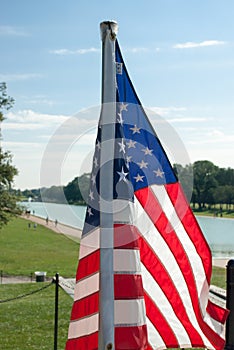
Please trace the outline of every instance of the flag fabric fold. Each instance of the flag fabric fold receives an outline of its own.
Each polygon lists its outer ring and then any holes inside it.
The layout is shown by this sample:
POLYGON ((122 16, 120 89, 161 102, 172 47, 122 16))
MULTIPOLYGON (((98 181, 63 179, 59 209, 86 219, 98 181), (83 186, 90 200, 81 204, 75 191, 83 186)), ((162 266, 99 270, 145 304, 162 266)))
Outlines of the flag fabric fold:
MULTIPOLYGON (((210 302, 208 297, 212 266, 212 262, 210 249, 184 195, 183 191, 164 150, 138 98, 127 72, 117 40, 115 51, 116 71, 116 116, 114 149, 113 174, 106 174, 113 177, 113 265, 114 307, 114 350, 131 350, 162 349, 170 347, 202 347, 219 350, 223 349, 225 344, 223 326, 227 316, 227 311, 210 302)), ((77 271, 74 301, 66 346, 66 350, 98 349, 100 290, 106 286, 100 285, 100 233, 100 155, 102 144, 102 123, 99 124, 90 183, 90 188, 85 221, 80 244, 79 262, 77 271)))

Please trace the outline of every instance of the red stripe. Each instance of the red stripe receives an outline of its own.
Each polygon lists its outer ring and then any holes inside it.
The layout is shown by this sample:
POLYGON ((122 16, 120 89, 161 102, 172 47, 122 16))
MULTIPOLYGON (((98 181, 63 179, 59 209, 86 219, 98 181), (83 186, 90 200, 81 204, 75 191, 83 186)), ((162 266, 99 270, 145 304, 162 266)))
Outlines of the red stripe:
POLYGON ((89 335, 78 338, 72 339, 68 339, 67 341, 65 350, 88 350, 86 349, 98 350, 98 332, 94 332, 96 333, 89 334, 89 335))
POLYGON ((98 312, 99 302, 99 293, 97 292, 95 293, 82 299, 75 301, 73 305, 71 316, 71 320, 74 320, 82 318, 93 314, 98 312))
MULTIPOLYGON (((167 271, 158 258, 148 245, 145 240, 141 237, 139 240, 141 257, 141 260, 151 275, 158 284, 167 298, 181 323, 186 330, 190 339, 194 342, 201 345, 203 343, 202 339, 199 334, 191 323, 188 316, 182 300, 175 286, 172 281, 170 276, 167 271)), ((153 323, 157 325, 157 319, 155 318, 153 323)), ((173 267, 171 267, 171 273, 173 273, 173 267)), ((146 310, 147 316, 148 314, 148 310, 146 310)))
POLYGON ((169 196, 177 214, 179 218, 186 230, 196 249, 202 260, 208 283, 210 283, 211 274, 212 270, 212 261, 211 252, 206 240, 188 203, 181 187, 179 183, 171 184, 166 185, 166 189, 169 196))
POLYGON ((98 250, 79 260, 78 269, 77 267, 76 281, 77 281, 88 276, 93 274, 98 271, 99 271, 100 267, 100 251, 98 250))
POLYGON ((211 317, 217 321, 222 323, 223 324, 224 324, 228 316, 229 312, 230 311, 221 307, 216 304, 213 303, 209 300, 208 299, 207 311, 211 317))
POLYGON ((147 313, 147 316, 157 330, 167 347, 176 347, 174 348, 180 347, 172 328, 168 322, 161 313, 157 306, 156 305, 151 299, 146 292, 145 295, 144 295, 147 313))
POLYGON ((115 327, 115 350, 149 350, 147 339, 147 330, 146 325, 142 325, 144 326, 124 327, 115 327))
POLYGON ((114 277, 114 290, 115 300, 120 299, 134 299, 143 298, 143 292, 142 279, 141 275, 129 274, 115 274, 114 277))
POLYGON ((203 319, 200 308, 199 303, 195 281, 189 260, 187 254, 184 250, 182 245, 176 234, 173 230, 156 198, 153 192, 148 188, 137 191, 135 194, 159 232, 175 257, 177 263, 180 267, 182 273, 185 279, 190 295, 196 317, 200 327, 213 346, 217 349, 222 349, 224 345, 224 340, 206 324, 203 319))
POLYGON ((128 249, 136 249, 138 246, 138 233, 135 227, 135 226, 127 224, 115 224, 114 227, 114 246, 115 248, 128 249))

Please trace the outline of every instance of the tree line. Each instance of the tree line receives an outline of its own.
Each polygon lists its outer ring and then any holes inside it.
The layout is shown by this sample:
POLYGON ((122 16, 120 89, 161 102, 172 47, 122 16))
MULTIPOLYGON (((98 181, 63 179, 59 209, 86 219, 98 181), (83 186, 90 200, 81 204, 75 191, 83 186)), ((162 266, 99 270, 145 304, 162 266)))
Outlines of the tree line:
POLYGON ((234 205, 234 169, 230 168, 222 168, 217 166, 210 161, 205 160, 203 161, 197 161, 192 164, 184 166, 178 165, 179 164, 174 165, 174 169, 183 187, 189 201, 193 206, 198 205, 199 211, 206 207, 210 208, 218 205, 221 210, 225 207, 226 210, 232 210, 234 205))
MULTIPOLYGON (((4 151, 0 144, 0 227, 8 222, 11 217, 20 213, 20 208, 17 203, 23 198, 27 200, 30 196, 32 200, 61 203, 78 204, 85 204, 89 193, 90 174, 84 174, 80 177, 76 177, 65 186, 53 186, 49 188, 41 188, 22 191, 13 189, 14 178, 18 172, 16 168, 12 163, 12 156, 10 152, 4 151)), ((183 187, 188 200, 193 206, 198 205, 199 211, 207 206, 210 208, 215 205, 219 205, 221 211, 224 205, 226 210, 231 211, 234 205, 234 169, 230 168, 221 168, 207 160, 202 161, 196 161, 195 163, 183 166, 177 163, 173 167, 176 174, 183 187)), ((7 94, 7 87, 4 82, 0 84, 0 124, 4 119, 4 112, 13 107, 14 99, 7 94)))
MULTIPOLYGON (((218 204, 221 210, 225 206, 225 210, 232 210, 234 205, 234 169, 230 168, 222 168, 217 166, 210 161, 206 160, 201 161, 197 161, 192 164, 183 166, 179 164, 175 164, 173 168, 183 188, 188 200, 193 206, 197 205, 200 210, 206 207, 212 208, 211 207, 218 204)), ((46 188, 22 191, 21 195, 27 198, 30 197, 35 200, 40 201, 46 201, 59 203, 80 204, 85 204, 88 195, 90 179, 90 174, 84 174, 81 176, 75 178, 65 186, 53 186, 49 188, 46 188)))

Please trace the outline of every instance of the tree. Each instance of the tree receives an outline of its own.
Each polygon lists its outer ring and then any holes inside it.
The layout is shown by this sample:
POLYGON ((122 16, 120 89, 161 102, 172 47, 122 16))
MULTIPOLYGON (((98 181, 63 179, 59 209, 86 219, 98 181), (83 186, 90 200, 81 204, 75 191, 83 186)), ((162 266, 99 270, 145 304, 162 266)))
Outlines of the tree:
POLYGON ((212 196, 210 195, 212 190, 218 186, 218 181, 217 183, 216 176, 218 171, 218 167, 213 164, 212 162, 206 160, 204 161, 197 161, 193 164, 194 178, 194 182, 193 201, 196 201, 198 204, 200 209, 205 206, 205 203, 210 204, 212 204, 213 200, 212 196))
POLYGON ((66 203, 65 197, 64 194, 64 187, 62 186, 51 186, 50 188, 46 188, 41 190, 41 197, 43 202, 62 203, 66 203))
MULTIPOLYGON (((12 187, 15 175, 17 175, 17 170, 13 164, 12 166, 12 154, 8 151, 4 151, 0 145, 0 227, 7 223, 11 217, 17 215, 20 211, 19 206, 18 208, 17 202, 18 198, 13 194, 12 187)), ((5 83, 0 83, 0 123, 5 119, 3 114, 4 110, 8 110, 12 107, 14 103, 14 99, 7 95, 7 88, 5 83)))
POLYGON ((189 203, 191 200, 193 189, 193 168, 192 164, 187 164, 184 166, 183 166, 179 164, 174 164, 173 166, 173 170, 174 170, 177 177, 182 186, 183 190, 188 201, 189 203))
POLYGON ((90 180, 90 174, 85 173, 79 177, 75 177, 72 181, 68 183, 68 185, 64 187, 64 193, 67 200, 70 204, 82 203, 87 202, 90 180))

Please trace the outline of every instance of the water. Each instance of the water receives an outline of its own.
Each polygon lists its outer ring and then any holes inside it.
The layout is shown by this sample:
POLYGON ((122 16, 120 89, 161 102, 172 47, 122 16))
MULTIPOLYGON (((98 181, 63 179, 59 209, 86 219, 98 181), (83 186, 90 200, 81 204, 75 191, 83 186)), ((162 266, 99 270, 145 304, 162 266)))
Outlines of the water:
POLYGON ((32 212, 30 213, 39 217, 44 218, 48 218, 53 221, 57 220, 58 222, 77 228, 82 229, 85 216, 86 208, 85 206, 81 206, 62 204, 49 203, 39 202, 22 202, 22 205, 26 208, 32 212))
MULTIPOLYGON (((201 228, 212 251, 213 257, 234 258, 234 219, 229 219, 213 217, 201 217, 200 215, 197 219, 201 228)), ((51 220, 55 221, 56 219, 61 223, 77 228, 82 229, 85 216, 86 208, 85 206, 78 206, 72 205, 60 204, 37 202, 23 202, 24 206, 37 216, 44 218, 48 217, 51 220)))
POLYGON ((211 249, 213 257, 230 257, 234 258, 234 219, 230 219, 213 217, 197 217, 197 220, 204 234, 211 249))

